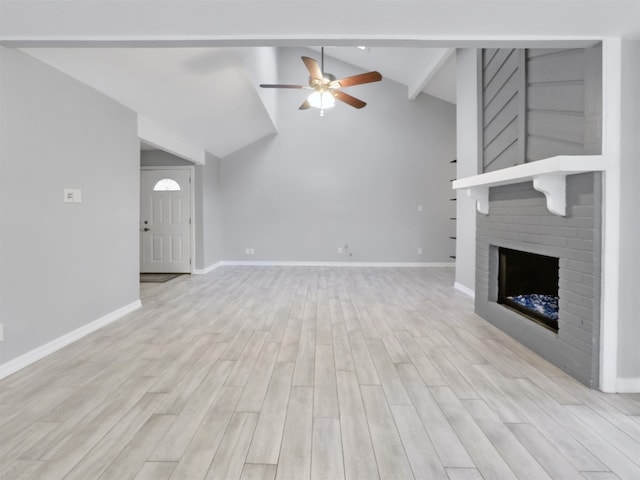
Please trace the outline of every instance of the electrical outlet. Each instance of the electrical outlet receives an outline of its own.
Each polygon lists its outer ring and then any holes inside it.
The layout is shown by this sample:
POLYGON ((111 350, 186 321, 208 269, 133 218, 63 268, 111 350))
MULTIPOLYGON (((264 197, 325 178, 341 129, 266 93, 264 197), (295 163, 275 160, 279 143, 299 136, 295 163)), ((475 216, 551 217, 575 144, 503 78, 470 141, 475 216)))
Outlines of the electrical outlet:
POLYGON ((343 254, 343 249, 342 247, 338 247, 337 252, 339 254, 343 254))
POLYGON ((418 212, 422 212, 423 210, 423 205, 419 204, 418 206, 417 204, 417 210, 418 212))
POLYGON ((82 190, 80 189, 74 189, 73 192, 73 199, 74 203, 82 203, 82 190))
POLYGON ((422 248, 418 248, 417 250, 417 254, 420 255, 422 255, 423 251, 423 249, 422 248))
POLYGON ((245 255, 250 255, 250 253, 251 249, 249 248, 245 248, 245 255))
POLYGON ((254 248, 250 248, 250 255, 255 255, 255 250, 254 248))

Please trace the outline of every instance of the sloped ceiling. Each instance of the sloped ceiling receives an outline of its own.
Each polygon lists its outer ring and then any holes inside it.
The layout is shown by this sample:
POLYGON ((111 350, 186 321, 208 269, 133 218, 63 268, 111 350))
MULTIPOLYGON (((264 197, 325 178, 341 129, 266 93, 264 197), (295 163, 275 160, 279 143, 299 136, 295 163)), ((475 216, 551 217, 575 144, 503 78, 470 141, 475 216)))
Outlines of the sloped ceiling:
POLYGON ((177 133, 218 157, 223 157, 275 131, 273 123, 236 51, 231 48, 103 48, 52 48, 48 49, 23 49, 29 54, 96 89, 147 118, 177 133))
MULTIPOLYGON (((363 46, 363 48, 353 47, 325 47, 325 56, 336 58, 368 71, 377 70, 381 72, 384 78, 392 80, 406 86, 409 90, 413 85, 425 83, 419 91, 455 104, 456 87, 455 66, 455 56, 450 49, 442 48, 363 46), (433 66, 442 54, 449 56, 442 66, 433 66)), ((319 52, 320 48, 313 48, 319 52)))
MULTIPOLYGON (((265 69, 252 68, 253 48, 206 47, 202 48, 23 48, 25 52, 103 93, 148 119, 171 130, 218 157, 224 157, 277 130, 264 100, 267 93, 278 94, 258 89, 258 83, 275 83, 278 78, 257 78, 265 69)), ((354 47, 329 48, 331 54, 354 65, 354 74, 361 71, 377 69, 387 78, 408 85, 431 58, 435 49, 423 48, 373 48, 363 51, 354 47)), ((455 101, 455 70, 448 69, 448 78, 439 80, 446 87, 436 94, 448 101, 455 101)), ((309 53, 319 59, 319 54, 309 53)))

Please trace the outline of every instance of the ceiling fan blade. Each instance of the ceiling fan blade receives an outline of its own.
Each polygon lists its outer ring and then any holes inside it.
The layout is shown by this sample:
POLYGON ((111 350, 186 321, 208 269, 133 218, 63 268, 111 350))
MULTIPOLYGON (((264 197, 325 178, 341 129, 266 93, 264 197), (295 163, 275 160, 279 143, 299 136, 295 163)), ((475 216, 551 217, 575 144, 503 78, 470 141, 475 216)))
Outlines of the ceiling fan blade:
POLYGON ((346 87, 368 83, 379 81, 383 78, 380 73, 376 71, 369 72, 340 79, 332 82, 332 86, 335 84, 339 84, 340 87, 346 87))
POLYGON ((301 105, 300 104, 299 110, 305 110, 310 108, 311 106, 307 98, 301 105))
POLYGON ((345 93, 339 90, 333 90, 333 94, 335 98, 353 107, 358 109, 363 108, 366 104, 365 102, 352 96, 345 93))
POLYGON ((321 69, 316 60, 310 57, 302 56, 302 59, 312 78, 322 80, 323 78, 323 73, 321 69))
POLYGON ((296 89, 300 89, 305 88, 305 87, 301 85, 297 85, 277 84, 260 84, 259 86, 262 88, 281 88, 296 89))

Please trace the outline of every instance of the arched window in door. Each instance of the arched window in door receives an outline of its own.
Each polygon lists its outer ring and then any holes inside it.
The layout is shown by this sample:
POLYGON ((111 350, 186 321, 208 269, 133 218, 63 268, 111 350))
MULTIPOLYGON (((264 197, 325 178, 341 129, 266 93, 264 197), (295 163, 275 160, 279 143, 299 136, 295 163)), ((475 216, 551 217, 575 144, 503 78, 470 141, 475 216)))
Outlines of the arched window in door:
POLYGON ((154 186, 153 191, 180 191, 181 189, 179 184, 174 180, 169 178, 165 178, 158 181, 154 186))

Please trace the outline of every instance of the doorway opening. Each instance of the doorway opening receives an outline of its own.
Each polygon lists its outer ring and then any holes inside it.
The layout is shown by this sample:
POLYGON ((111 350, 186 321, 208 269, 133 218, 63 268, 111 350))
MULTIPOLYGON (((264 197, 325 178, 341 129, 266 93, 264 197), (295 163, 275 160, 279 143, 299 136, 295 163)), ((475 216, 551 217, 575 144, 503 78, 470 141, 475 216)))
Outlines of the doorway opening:
POLYGON ((193 223, 193 191, 192 187, 193 167, 141 167, 140 238, 140 273, 161 273, 166 274, 191 273, 193 268, 193 242, 194 238, 193 223))

